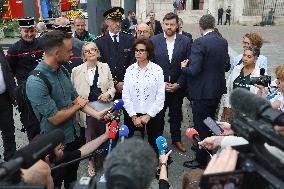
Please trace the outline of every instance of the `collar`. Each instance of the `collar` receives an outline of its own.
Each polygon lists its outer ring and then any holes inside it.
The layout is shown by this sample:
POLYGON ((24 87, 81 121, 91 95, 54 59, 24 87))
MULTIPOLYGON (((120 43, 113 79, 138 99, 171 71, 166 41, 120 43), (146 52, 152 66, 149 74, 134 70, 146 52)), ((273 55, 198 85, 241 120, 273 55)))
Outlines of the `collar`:
POLYGON ((74 37, 81 39, 83 39, 86 35, 88 37, 89 36, 89 32, 85 30, 84 31, 82 35, 83 36, 79 36, 75 30, 74 35, 74 37))
POLYGON ((50 72, 54 73, 58 71, 60 68, 59 66, 59 69, 55 69, 53 68, 43 61, 41 61, 38 65, 38 67, 50 72))
POLYGON ((177 33, 182 35, 182 32, 184 31, 179 31, 181 32, 177 33))
MULTIPOLYGON (((167 41, 167 37, 164 31, 164 37, 167 41)), ((174 36, 174 40, 175 40, 177 35, 176 34, 175 32, 174 36)))
POLYGON ((208 34, 209 33, 213 32, 213 30, 211 30, 206 32, 202 35, 204 36, 208 34))
POLYGON ((139 67, 138 63, 137 61, 134 65, 134 68, 140 70, 146 69, 147 70, 152 68, 153 62, 152 62, 149 60, 148 64, 146 65, 147 66, 142 69, 139 67))
POLYGON ((109 35, 110 35, 112 39, 114 35, 118 35, 116 36, 119 37, 119 33, 121 32, 119 32, 116 34, 113 33, 109 31, 109 35))

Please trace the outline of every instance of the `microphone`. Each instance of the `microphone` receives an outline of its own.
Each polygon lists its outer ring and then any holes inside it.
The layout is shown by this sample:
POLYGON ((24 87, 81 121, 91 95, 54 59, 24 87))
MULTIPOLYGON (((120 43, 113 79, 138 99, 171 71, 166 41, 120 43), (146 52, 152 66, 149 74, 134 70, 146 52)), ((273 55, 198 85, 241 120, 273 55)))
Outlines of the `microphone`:
POLYGON ((168 145, 165 137, 161 136, 159 136, 156 140, 156 144, 159 151, 160 156, 161 155, 165 155, 166 154, 166 150, 168 147, 168 145))
POLYGON ((262 68, 260 70, 260 76, 264 76, 265 74, 265 70, 266 69, 262 68))
MULTIPOLYGON (((201 140, 197 131, 193 128, 187 128, 186 131, 186 136, 192 141, 197 144, 199 143, 197 142, 201 142, 201 140)), ((210 156, 212 159, 212 154, 206 149, 203 148, 210 156)))
POLYGON ((131 138, 122 143, 118 143, 106 160, 104 164, 104 168, 106 183, 107 188, 130 188, 141 189, 148 188, 153 179, 155 175, 156 166, 158 165, 157 159, 154 151, 148 142, 135 138, 131 138))
POLYGON ((230 101, 234 115, 235 116, 239 116, 240 113, 251 118, 256 120, 261 119, 273 125, 280 125, 284 126, 284 114, 282 111, 275 109, 272 108, 270 102, 265 99, 254 94, 245 89, 240 88, 236 88, 232 93, 230 97, 230 101))
POLYGON ((0 178, 4 177, 12 172, 16 171, 21 168, 22 168, 26 169, 30 167, 36 162, 51 152, 57 146, 64 141, 64 133, 61 129, 57 129, 41 136, 36 140, 31 142, 31 143, 15 152, 14 158, 9 161, 1 165, 0 172, 0 178))
POLYGON ((119 110, 123 108, 124 102, 122 99, 118 99, 116 100, 112 103, 112 107, 111 108, 108 112, 108 113, 112 113, 116 110, 119 110))
POLYGON ((109 135, 108 133, 109 144, 108 153, 110 153, 112 148, 112 141, 115 140, 117 132, 117 130, 118 122, 114 121, 112 121, 109 127, 109 135))
POLYGON ((125 125, 121 125, 119 128, 119 137, 121 138, 121 142, 124 142, 125 138, 127 138, 129 134, 129 130, 127 126, 125 125))

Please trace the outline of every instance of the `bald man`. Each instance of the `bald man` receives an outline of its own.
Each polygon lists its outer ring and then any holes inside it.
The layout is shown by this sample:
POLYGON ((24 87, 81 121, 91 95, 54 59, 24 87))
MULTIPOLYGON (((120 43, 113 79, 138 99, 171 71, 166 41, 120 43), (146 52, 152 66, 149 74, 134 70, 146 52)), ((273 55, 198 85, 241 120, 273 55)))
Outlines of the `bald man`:
POLYGON ((151 30, 150 26, 149 26, 145 23, 141 23, 137 25, 136 32, 136 37, 137 39, 144 38, 149 38, 153 35, 153 31, 151 30))

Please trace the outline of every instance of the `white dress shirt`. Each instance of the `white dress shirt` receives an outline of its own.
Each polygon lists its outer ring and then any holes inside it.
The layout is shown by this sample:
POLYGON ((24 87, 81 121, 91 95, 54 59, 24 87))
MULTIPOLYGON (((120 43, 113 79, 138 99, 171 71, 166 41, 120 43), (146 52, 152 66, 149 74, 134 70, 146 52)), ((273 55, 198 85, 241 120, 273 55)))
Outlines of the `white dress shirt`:
POLYGON ((109 31, 109 34, 112 39, 113 43, 114 41, 114 35, 117 35, 116 40, 117 38, 117 42, 119 42, 119 32, 116 34, 113 33, 109 31))
POLYGON ((147 114, 152 117, 155 117, 157 113, 158 113, 162 110, 164 106, 165 96, 165 87, 163 71, 161 67, 154 63, 149 61, 148 65, 142 69, 136 63, 127 68, 124 79, 124 82, 122 94, 122 98, 124 102, 124 107, 131 118, 138 113, 147 114))
POLYGON ((0 64, 0 94, 3 94, 6 90, 6 86, 3 74, 3 72, 0 64))
POLYGON ((174 40, 173 41, 169 41, 166 37, 166 35, 164 32, 164 36, 166 40, 168 54, 170 63, 171 63, 172 59, 172 58, 174 47, 175 42, 176 38, 176 34, 175 33, 174 40))

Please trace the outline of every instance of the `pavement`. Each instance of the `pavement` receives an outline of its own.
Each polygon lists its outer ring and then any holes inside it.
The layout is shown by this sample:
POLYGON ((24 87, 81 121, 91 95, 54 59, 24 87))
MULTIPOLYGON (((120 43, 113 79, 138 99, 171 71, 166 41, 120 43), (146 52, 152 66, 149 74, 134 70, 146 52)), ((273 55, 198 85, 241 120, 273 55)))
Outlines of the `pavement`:
MULTIPOLYGON (((228 41, 229 45, 229 53, 231 58, 241 53, 242 53, 242 38, 245 33, 250 32, 256 32, 260 33, 264 40, 263 48, 262 46, 261 50, 261 54, 267 56, 268 60, 268 75, 272 75, 272 78, 275 78, 274 71, 275 67, 279 65, 284 63, 284 58, 283 54, 284 50, 284 41, 283 34, 284 26, 260 27, 262 26, 247 26, 233 25, 229 26, 219 25, 217 27, 222 35, 228 41)), ((174 161, 169 167, 169 182, 172 188, 178 189, 182 187, 182 178, 184 173, 192 171, 191 170, 182 166, 184 161, 195 159, 190 149, 191 143, 184 135, 186 128, 193 126, 192 121, 191 123, 192 118, 191 109, 188 100, 184 98, 183 111, 182 134, 182 140, 186 145, 187 153, 180 153, 171 143, 169 128, 169 124, 166 122, 164 134, 168 142, 169 148, 173 150, 172 156, 174 161)), ((16 141, 18 149, 28 144, 28 142, 26 134, 20 131, 21 127, 21 123, 17 111, 15 111, 15 115, 14 117, 16 129, 16 141)), ((184 30, 191 33, 194 39, 200 36, 199 29, 197 24, 184 24, 184 30)), ((81 161, 80 167, 78 173, 78 179, 82 176, 87 176, 87 160, 81 161)), ((9 45, 13 43, 18 40, 15 38, 10 38, 8 39, 3 39, 0 41, 0 45, 5 47, 5 51, 9 45)), ((158 183, 155 179, 152 183, 150 188, 154 189, 158 189, 158 183)), ((2 156, 3 150, 3 144, 1 139, 0 141, 0 153, 2 156)), ((168 120, 167 116, 164 120, 168 120)), ((96 176, 99 177, 100 173, 96 176)))

